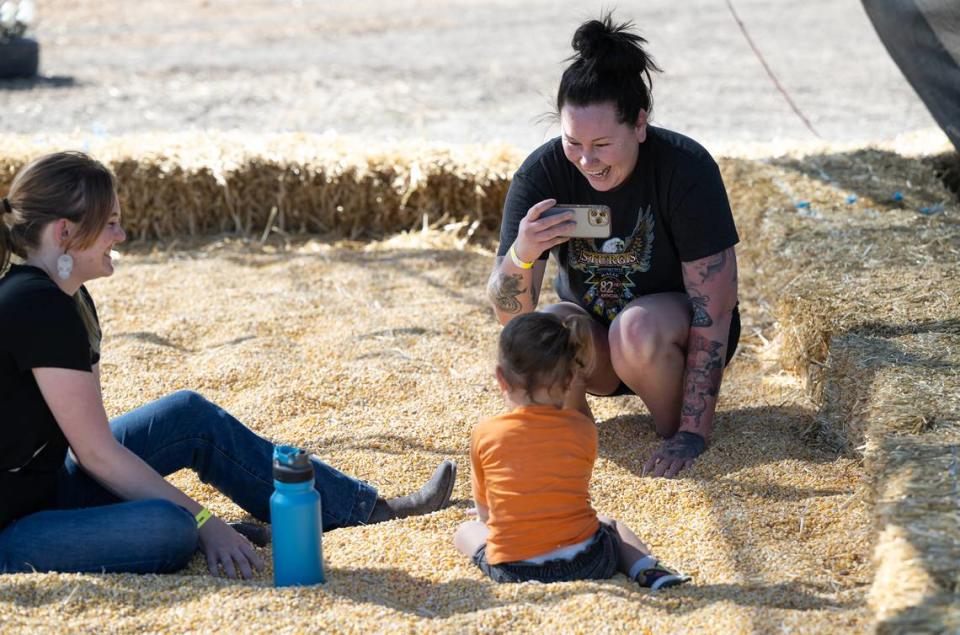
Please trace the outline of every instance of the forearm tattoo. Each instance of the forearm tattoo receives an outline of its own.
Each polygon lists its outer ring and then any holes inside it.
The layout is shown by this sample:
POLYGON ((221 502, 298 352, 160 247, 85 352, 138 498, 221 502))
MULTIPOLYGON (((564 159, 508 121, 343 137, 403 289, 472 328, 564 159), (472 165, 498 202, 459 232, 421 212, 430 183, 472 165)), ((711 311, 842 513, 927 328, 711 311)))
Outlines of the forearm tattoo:
POLYGON ((672 458, 679 458, 683 459, 694 458, 702 454, 705 449, 706 445, 705 439, 700 435, 686 431, 680 431, 672 437, 664 442, 662 450, 672 458))
POLYGON ((708 312, 707 308, 710 298, 704 294, 698 289, 691 287, 687 289, 691 301, 693 313, 691 323, 691 327, 708 327, 713 325, 713 321, 708 312))
POLYGON ((516 314, 521 312, 523 303, 517 298, 528 290, 520 288, 523 278, 520 274, 504 274, 497 271, 492 275, 488 287, 488 295, 497 308, 503 312, 516 314))
POLYGON ((686 364, 686 374, 682 410, 682 414, 696 428, 700 428, 702 416, 709 404, 709 399, 714 398, 718 395, 722 377, 724 344, 723 342, 708 339, 697 332, 691 330, 689 337, 686 364))
POLYGON ((709 327, 713 325, 714 321, 709 312, 710 297, 703 292, 700 287, 712 281, 722 275, 730 277, 735 286, 737 273, 731 247, 719 253, 689 263, 689 267, 685 266, 684 273, 686 290, 691 302, 692 312, 691 327, 709 327))

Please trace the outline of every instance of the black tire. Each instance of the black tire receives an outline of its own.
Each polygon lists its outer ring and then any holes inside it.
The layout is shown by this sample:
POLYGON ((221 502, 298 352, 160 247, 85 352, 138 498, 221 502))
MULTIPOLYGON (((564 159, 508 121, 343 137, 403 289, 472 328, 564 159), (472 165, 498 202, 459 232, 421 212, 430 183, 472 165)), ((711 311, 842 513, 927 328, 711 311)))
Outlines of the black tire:
POLYGON ((0 79, 17 78, 30 78, 37 75, 39 63, 39 44, 35 39, 21 37, 4 42, 0 42, 0 79))

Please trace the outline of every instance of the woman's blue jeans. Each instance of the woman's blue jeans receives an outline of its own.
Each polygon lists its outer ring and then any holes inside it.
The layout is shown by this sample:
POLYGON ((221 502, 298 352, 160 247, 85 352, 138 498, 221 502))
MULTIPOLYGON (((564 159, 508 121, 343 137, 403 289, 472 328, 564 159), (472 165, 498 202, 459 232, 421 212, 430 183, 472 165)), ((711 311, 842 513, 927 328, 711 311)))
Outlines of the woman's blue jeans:
MULTIPOLYGON (((27 572, 32 571, 161 573, 179 570, 188 563, 199 545, 195 519, 188 511, 168 501, 155 499, 124 502, 92 479, 69 454, 58 476, 56 508, 20 517, 0 531, 0 572, 27 572)), ((272 465, 273 444, 252 432, 227 412, 192 391, 179 391, 112 420, 110 424, 114 437, 164 477, 186 467, 193 470, 202 482, 209 483, 257 519, 269 522, 269 499, 273 492, 272 465)), ((375 488, 314 459, 316 489, 321 493, 324 530, 364 523, 370 516, 378 496, 375 488)))

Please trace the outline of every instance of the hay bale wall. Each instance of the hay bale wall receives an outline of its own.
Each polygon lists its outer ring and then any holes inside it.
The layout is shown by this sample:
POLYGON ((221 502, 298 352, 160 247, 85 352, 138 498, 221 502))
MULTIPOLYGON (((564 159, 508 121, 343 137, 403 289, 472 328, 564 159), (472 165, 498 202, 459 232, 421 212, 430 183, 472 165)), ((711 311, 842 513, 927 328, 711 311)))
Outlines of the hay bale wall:
POLYGON ((502 202, 519 159, 514 149, 501 145, 450 148, 426 143, 412 152, 410 146, 357 149, 335 138, 312 135, 274 135, 264 137, 219 134, 213 135, 172 135, 103 139, 57 138, 38 141, 20 136, 0 136, 4 151, 0 159, 0 191, 6 192, 16 172, 29 160, 44 153, 69 148, 90 151, 115 171, 128 234, 138 240, 163 239, 227 232, 258 236, 274 231, 281 234, 326 233, 353 238, 369 238, 409 229, 425 222, 433 226, 462 221, 473 232, 495 233, 499 228, 502 202))
POLYGON ((960 438, 960 331, 955 323, 941 322, 919 327, 916 333, 889 338, 851 334, 840 335, 831 342, 824 404, 830 417, 848 417, 847 423, 865 443, 862 447, 877 536, 876 557, 878 567, 869 600, 876 613, 879 632, 914 632, 939 623, 951 632, 960 627, 958 593, 960 589, 960 491, 958 485, 960 438))
POLYGON ((911 159, 873 149, 853 153, 767 161, 767 181, 754 191, 731 188, 732 195, 756 212, 756 250, 769 276, 759 284, 777 322, 778 349, 782 366, 801 375, 818 410, 819 438, 842 450, 863 455, 867 479, 865 495, 874 508, 876 575, 869 594, 878 632, 955 632, 960 624, 960 508, 957 456, 960 442, 960 205, 934 174, 934 161, 911 159), (762 206, 749 199, 763 196, 762 206))

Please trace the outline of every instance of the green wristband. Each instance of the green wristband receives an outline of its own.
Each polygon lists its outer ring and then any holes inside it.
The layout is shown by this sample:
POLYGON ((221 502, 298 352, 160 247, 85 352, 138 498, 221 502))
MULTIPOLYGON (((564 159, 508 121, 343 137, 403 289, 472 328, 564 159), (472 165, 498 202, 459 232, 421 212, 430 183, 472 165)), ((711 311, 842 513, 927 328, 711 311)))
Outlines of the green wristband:
POLYGON ((195 519, 197 523, 197 529, 202 528, 205 523, 213 516, 209 509, 204 508, 196 514, 195 519))

